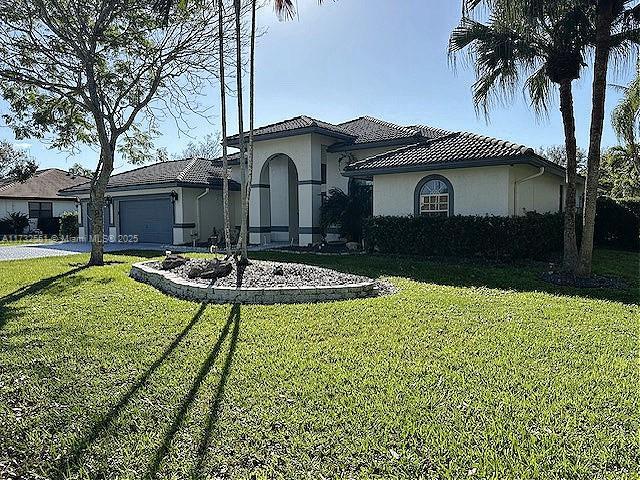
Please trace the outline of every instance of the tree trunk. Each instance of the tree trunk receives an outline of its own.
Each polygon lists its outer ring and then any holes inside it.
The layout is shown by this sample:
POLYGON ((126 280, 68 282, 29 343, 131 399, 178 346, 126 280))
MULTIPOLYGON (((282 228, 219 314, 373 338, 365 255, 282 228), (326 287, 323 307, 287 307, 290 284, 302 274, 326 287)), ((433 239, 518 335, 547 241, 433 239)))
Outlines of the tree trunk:
POLYGON ((578 251, 576 235, 576 187, 577 165, 577 144, 575 134, 575 123, 572 90, 572 80, 566 79, 560 82, 560 108, 563 121, 565 137, 565 145, 567 161, 566 166, 566 191, 564 225, 564 246, 563 265, 566 270, 576 273, 578 261, 578 251))
MULTIPOLYGON (((241 208, 244 203, 246 195, 246 180, 247 178, 246 171, 245 143, 243 121, 242 67, 241 24, 241 9, 240 0, 234 0, 235 14, 236 40, 236 74, 238 115, 239 137, 239 153, 241 177, 241 208)), ((240 251, 240 259, 243 264, 247 261, 247 252, 242 250, 243 239, 247 232, 242 230, 245 221, 241 220, 241 227, 240 237, 237 247, 240 251)))
POLYGON ((253 166, 254 144, 254 101, 255 79, 255 46, 256 24, 256 1, 252 0, 251 38, 250 43, 250 83, 249 100, 250 108, 249 119, 250 123, 249 130, 248 163, 246 186, 246 196, 243 201, 241 231, 241 250, 243 254, 243 259, 246 263, 248 259, 247 248, 248 250, 248 230, 249 212, 253 166))
POLYGON ((605 104, 607 75, 610 47, 611 28, 613 16, 613 2, 609 0, 598 1, 596 25, 596 39, 594 69, 594 76, 592 90, 592 110, 590 132, 590 141, 587 162, 587 174, 585 190, 585 200, 583 218, 583 229, 578 269, 577 274, 584 277, 591 276, 595 219, 601 150, 601 143, 605 111, 605 104))
POLYGON ((104 211, 106 187, 113 169, 115 147, 108 145, 101 146, 99 171, 97 172, 97 176, 91 185, 90 194, 90 210, 92 215, 91 222, 92 229, 91 234, 91 256, 88 264, 91 266, 100 266, 104 265, 104 239, 105 235, 104 228, 104 211))
POLYGON ((224 226, 225 244, 227 257, 231 255, 230 213, 229 204, 229 184, 228 180, 229 176, 228 163, 226 106, 226 89, 225 76, 224 53, 224 30, 223 25, 224 19, 223 0, 218 0, 219 29, 219 43, 218 45, 219 53, 221 115, 222 141, 223 175, 223 208, 224 226))

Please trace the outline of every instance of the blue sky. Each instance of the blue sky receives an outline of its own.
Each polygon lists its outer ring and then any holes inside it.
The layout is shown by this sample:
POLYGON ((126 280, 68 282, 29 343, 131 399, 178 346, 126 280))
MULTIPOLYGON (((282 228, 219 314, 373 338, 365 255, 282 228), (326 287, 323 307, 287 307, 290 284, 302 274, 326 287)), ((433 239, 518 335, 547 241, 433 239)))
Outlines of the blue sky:
MULTIPOLYGON (((448 63, 446 52, 449 34, 460 18, 459 1, 413 0, 330 0, 319 6, 312 0, 299 0, 299 19, 288 22, 278 22, 270 6, 259 12, 260 25, 268 30, 259 40, 257 50, 256 125, 267 124, 301 114, 336 123, 363 115, 370 115, 405 125, 419 123, 452 130, 467 130, 537 147, 563 143, 560 115, 556 104, 546 120, 536 119, 522 94, 518 94, 511 104, 493 108, 488 124, 483 115, 476 115, 469 91, 474 78, 471 67, 460 63, 455 70, 448 63)), ((160 124, 162 135, 156 141, 157 147, 166 147, 170 153, 179 153, 193 138, 198 139, 210 132, 219 130, 218 102, 215 89, 204 102, 212 107, 212 117, 207 121, 199 117, 190 118, 188 135, 179 132, 171 119, 160 124)), ((48 149, 36 140, 16 141, 28 150, 43 167, 67 168, 76 162, 91 168, 95 163, 96 153, 87 148, 77 155, 48 149)), ((575 103, 578 144, 587 147, 590 115, 591 68, 575 86, 575 103)), ((603 142, 605 146, 615 145, 616 140, 609 123, 609 113, 620 95, 613 89, 609 89, 603 142)), ((623 75, 610 75, 610 83, 625 83, 630 79, 631 71, 623 75)), ((13 139, 12 133, 5 127, 0 127, 0 138, 13 139)), ((117 172, 133 168, 117 160, 117 172)), ((235 131, 235 116, 230 114, 230 130, 235 131)), ((235 105, 235 99, 229 99, 230 107, 235 105)), ((6 105, 0 103, 0 110, 5 111, 6 105)))

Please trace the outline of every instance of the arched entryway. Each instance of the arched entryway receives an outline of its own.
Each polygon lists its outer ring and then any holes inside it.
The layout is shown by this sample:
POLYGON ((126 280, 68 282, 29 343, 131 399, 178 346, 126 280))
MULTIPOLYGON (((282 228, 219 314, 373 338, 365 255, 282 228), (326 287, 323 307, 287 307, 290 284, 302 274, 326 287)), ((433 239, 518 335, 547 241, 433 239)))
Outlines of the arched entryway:
POLYGON ((295 165, 291 158, 284 154, 277 154, 270 157, 264 164, 261 170, 258 185, 260 200, 260 227, 261 243, 285 242, 297 244, 299 236, 299 220, 298 173, 295 165))

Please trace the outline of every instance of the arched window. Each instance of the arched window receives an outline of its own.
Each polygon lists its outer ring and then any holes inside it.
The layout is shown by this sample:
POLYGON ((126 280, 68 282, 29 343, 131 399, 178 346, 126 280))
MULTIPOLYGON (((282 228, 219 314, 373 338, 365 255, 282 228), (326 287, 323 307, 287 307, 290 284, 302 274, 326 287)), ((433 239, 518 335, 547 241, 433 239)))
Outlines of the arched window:
POLYGON ((442 216, 449 216, 453 215, 453 188, 450 182, 444 177, 440 175, 431 175, 422 179, 418 184, 415 191, 415 206, 414 211, 415 215, 442 216))

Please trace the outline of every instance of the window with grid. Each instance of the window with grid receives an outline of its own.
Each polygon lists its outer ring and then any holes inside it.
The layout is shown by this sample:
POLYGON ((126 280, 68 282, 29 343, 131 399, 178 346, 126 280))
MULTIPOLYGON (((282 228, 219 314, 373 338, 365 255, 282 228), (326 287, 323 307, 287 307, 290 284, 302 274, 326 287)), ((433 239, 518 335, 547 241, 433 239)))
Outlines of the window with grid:
POLYGON ((422 187, 420 191, 420 215, 439 216, 448 216, 449 212, 449 190, 447 184, 442 181, 437 179, 433 179, 426 182, 422 187))
POLYGON ((52 202, 28 202, 29 214, 29 218, 52 218, 52 202))

